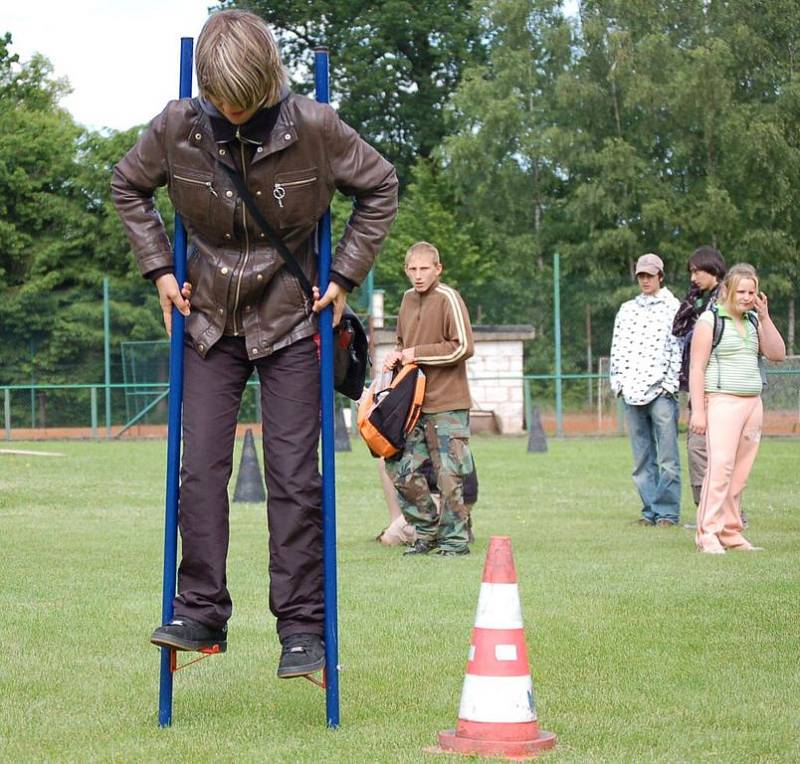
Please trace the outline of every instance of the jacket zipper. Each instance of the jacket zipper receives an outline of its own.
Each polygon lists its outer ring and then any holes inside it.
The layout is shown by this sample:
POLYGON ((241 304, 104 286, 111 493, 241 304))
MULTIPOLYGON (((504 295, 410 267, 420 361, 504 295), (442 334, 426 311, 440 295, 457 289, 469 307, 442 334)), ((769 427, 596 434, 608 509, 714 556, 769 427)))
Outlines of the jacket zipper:
POLYGON ((283 199, 286 193, 285 189, 288 187, 293 187, 305 185, 315 182, 317 180, 316 176, 311 178, 281 183, 278 182, 274 183, 273 194, 274 197, 278 202, 279 207, 283 208, 283 199))
MULTIPOLYGON (((238 336, 239 332, 238 325, 238 311, 240 292, 242 279, 246 268, 249 257, 249 236, 247 231, 246 212, 246 206, 243 199, 241 200, 242 214, 242 223, 245 240, 245 254, 240 268, 236 287, 233 314, 233 321, 234 335, 238 336)), ((242 169, 242 176, 246 184, 246 166, 243 142, 240 139, 240 153, 242 169)))
POLYGON ((205 186, 215 197, 218 195, 213 186, 211 181, 202 181, 195 179, 173 174, 173 177, 178 180, 192 184, 205 186))

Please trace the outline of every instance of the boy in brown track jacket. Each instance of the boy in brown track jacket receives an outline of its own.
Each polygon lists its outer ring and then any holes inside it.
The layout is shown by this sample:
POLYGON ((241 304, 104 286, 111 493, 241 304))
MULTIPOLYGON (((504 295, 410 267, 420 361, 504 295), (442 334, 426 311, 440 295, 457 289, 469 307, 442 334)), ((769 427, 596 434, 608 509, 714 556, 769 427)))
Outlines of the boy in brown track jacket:
POLYGON ((423 555, 433 551, 444 556, 468 555, 468 510, 463 499, 463 479, 473 471, 473 461, 468 442, 471 399, 466 371, 466 361, 474 352, 472 332, 467 308, 457 291, 439 282, 442 266, 438 250, 428 242, 417 242, 406 252, 405 271, 413 287, 404 294, 397 323, 397 348, 387 356, 383 368, 389 369, 399 364, 416 362, 426 374, 426 389, 420 418, 400 455, 386 462, 386 469, 397 491, 401 508, 409 523, 416 529, 417 541, 403 554, 423 555), (421 466, 429 457, 432 462, 441 497, 441 505, 438 512, 421 466))

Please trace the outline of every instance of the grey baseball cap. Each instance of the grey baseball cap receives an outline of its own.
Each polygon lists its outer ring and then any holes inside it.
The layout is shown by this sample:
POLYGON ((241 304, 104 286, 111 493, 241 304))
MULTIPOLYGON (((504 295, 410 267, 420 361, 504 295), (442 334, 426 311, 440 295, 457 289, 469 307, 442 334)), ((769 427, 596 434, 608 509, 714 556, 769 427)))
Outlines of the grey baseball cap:
POLYGON ((645 273, 652 275, 657 275, 659 272, 663 273, 664 269, 663 261, 661 259, 658 255, 651 253, 642 255, 637 261, 636 266, 636 274, 645 273))

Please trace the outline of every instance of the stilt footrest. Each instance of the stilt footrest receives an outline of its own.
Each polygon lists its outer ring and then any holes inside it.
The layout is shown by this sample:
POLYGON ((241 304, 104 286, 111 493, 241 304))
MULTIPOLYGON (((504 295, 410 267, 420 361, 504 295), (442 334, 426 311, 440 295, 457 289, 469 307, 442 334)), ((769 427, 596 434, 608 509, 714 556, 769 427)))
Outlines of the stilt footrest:
POLYGON ((307 674, 303 675, 303 678, 323 689, 327 689, 327 678, 326 669, 323 669, 321 676, 321 679, 319 679, 313 674, 307 674))
POLYGON ((177 658, 177 654, 179 651, 175 649, 170 649, 170 670, 172 674, 191 665, 217 654, 220 654, 224 651, 221 650, 219 645, 214 645, 209 648, 203 648, 197 651, 200 655, 178 666, 177 658))

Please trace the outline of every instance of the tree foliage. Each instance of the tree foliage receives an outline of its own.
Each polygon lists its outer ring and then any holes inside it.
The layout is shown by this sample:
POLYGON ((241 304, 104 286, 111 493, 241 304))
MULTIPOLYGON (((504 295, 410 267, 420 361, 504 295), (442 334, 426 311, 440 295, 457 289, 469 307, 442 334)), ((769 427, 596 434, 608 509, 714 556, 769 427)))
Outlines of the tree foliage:
POLYGON ((296 86, 300 91, 308 90, 313 82, 312 51, 317 46, 326 46, 331 54, 331 90, 342 117, 395 163, 403 185, 410 179, 415 157, 429 157, 445 135, 444 110, 447 100, 459 81, 464 66, 481 58, 482 42, 478 18, 472 13, 472 0, 428 0, 412 3, 407 0, 388 0, 378 3, 361 0, 307 0, 283 5, 261 0, 230 0, 221 7, 244 7, 262 16, 274 29, 281 45, 284 61, 295 74, 296 86))
MULTIPOLYGON (((385 290, 387 313, 395 312, 407 284, 402 267, 406 247, 423 238, 442 251, 445 280, 462 291, 474 318, 489 323, 533 323, 539 336, 530 346, 528 371, 552 371, 552 254, 560 253, 563 360, 566 371, 583 370, 588 355, 605 355, 618 303, 634 294, 633 263, 643 252, 658 251, 667 265, 667 282, 679 296, 687 285, 685 262, 697 245, 719 246, 729 263, 745 260, 757 265, 777 324, 793 347, 800 259, 800 85, 798 81, 800 7, 795 0, 583 0, 577 18, 566 18, 559 0, 427 0, 424 4, 309 1, 280 8, 257 0, 246 4, 274 25, 299 88, 313 80, 305 67, 311 47, 324 42, 332 51, 332 92, 343 117, 398 164, 406 184, 398 219, 377 264, 374 286, 385 290)), ((112 285, 112 332, 115 340, 163 337, 152 288, 138 276, 108 195, 110 167, 134 141, 138 130, 107 134, 85 133, 58 104, 68 85, 54 78, 45 58, 18 61, 7 34, 0 42, 0 381, 96 381, 102 377, 102 278, 108 274, 112 285)), ((349 201, 340 198, 333 206, 337 226, 349 213, 349 201)))
POLYGON ((126 240, 107 193, 111 166, 134 142, 136 130, 105 136, 85 132, 57 102, 69 90, 66 81, 53 79, 51 65, 38 54, 24 64, 10 51, 11 35, 4 36, 0 45, 0 298, 0 353, 3 359, 0 384, 32 380, 60 383, 97 381, 103 377, 103 316, 102 283, 106 275, 112 280, 112 322, 117 337, 134 338, 143 332, 152 337, 158 309, 148 301, 140 278, 134 274, 126 240))
MULTIPOLYGON (((485 257, 496 258, 495 283, 512 273, 511 283, 528 273, 536 284, 546 277, 550 254, 559 251, 562 265, 562 311, 567 367, 578 368, 586 356, 586 311, 593 315, 595 353, 607 350, 613 314, 620 301, 632 294, 633 263, 640 254, 655 250, 666 260, 668 280, 680 296, 685 287, 685 263, 699 244, 715 243, 731 262, 749 260, 761 269, 779 323, 791 337, 798 267, 797 225, 798 161, 796 52, 800 33, 800 8, 794 3, 696 2, 585 0, 571 30, 559 11, 559 3, 542 0, 489 0, 481 10, 490 31, 487 64, 468 69, 452 100, 453 132, 443 143, 442 154, 450 185, 458 189, 460 213, 490 246, 485 257)), ((541 340, 547 338, 551 311, 548 294, 526 295, 504 288, 490 315, 549 316, 539 327, 541 340)), ((539 371, 542 356, 530 354, 539 371)))

